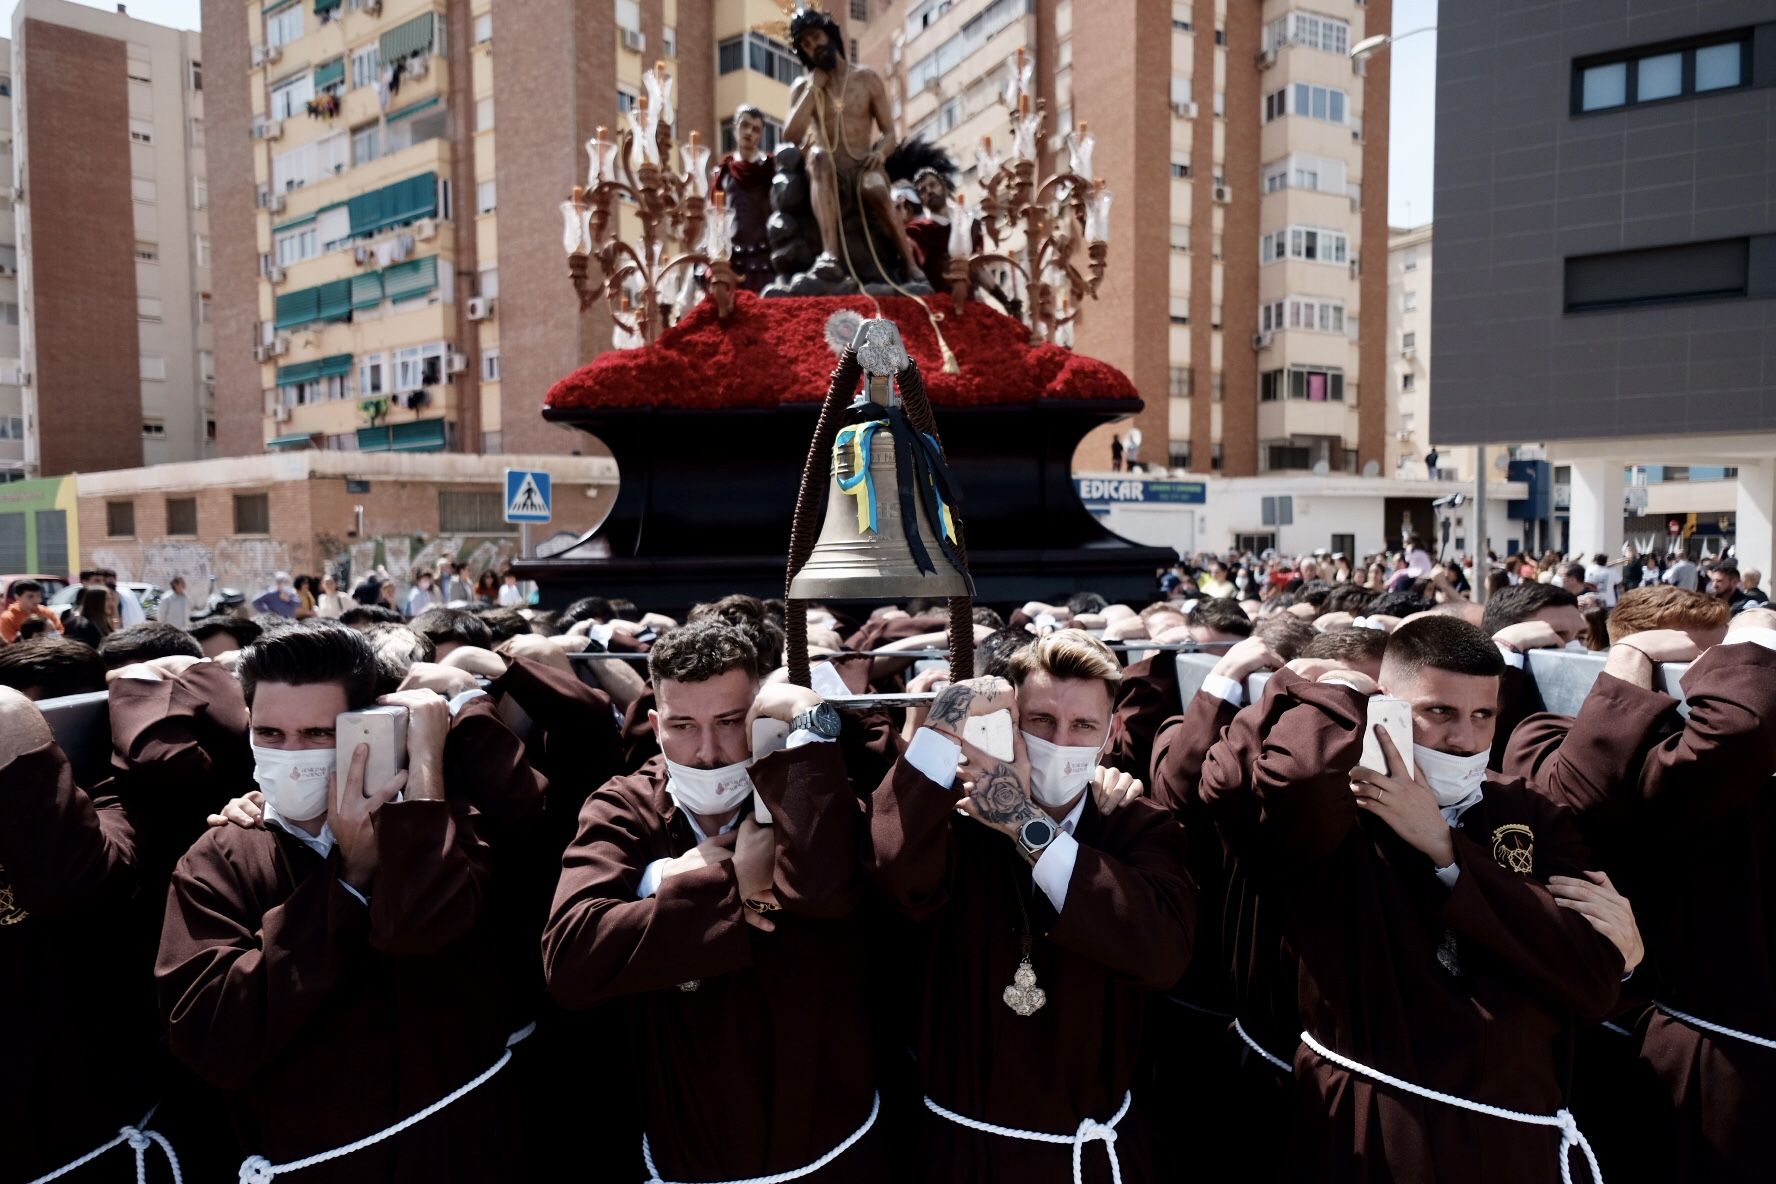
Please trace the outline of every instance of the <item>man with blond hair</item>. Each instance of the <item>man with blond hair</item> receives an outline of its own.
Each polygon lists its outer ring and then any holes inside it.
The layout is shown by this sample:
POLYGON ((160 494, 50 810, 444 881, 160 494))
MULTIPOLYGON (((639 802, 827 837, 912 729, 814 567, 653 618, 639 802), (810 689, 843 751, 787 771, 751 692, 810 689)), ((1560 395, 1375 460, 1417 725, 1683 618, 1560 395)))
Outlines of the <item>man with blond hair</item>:
POLYGON ((1130 1104, 1147 994, 1175 983, 1191 957, 1196 893, 1184 870, 1184 831, 1164 809, 1141 799, 1104 813, 1091 792, 1113 775, 1096 764, 1108 738, 1120 668, 1103 643, 1078 630, 1062 630, 1019 651, 1010 659, 1010 680, 974 679, 950 685, 874 797, 871 827, 873 874, 893 907, 923 924, 923 1000, 915 1048, 925 1101, 920 1178, 929 1181, 1018 1181, 1033 1184, 1154 1178, 1144 1116, 1130 1104))

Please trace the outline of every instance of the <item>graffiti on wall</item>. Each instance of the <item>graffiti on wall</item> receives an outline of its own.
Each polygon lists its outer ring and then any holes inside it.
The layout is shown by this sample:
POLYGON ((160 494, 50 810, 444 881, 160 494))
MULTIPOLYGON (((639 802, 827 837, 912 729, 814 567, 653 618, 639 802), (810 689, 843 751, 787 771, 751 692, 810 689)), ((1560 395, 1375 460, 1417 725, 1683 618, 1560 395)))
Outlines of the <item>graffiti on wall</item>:
POLYGON ((333 574, 348 587, 382 567, 403 588, 422 570, 435 571, 440 558, 454 559, 472 579, 489 566, 497 571, 517 556, 517 539, 451 535, 429 537, 396 535, 347 542, 331 535, 316 537, 310 547, 300 548, 280 539, 225 539, 215 542, 190 539, 149 540, 136 545, 92 547, 83 566, 113 568, 124 581, 144 581, 165 587, 174 575, 184 576, 190 593, 202 595, 212 586, 232 588, 253 596, 271 586, 276 572, 318 575, 333 574))

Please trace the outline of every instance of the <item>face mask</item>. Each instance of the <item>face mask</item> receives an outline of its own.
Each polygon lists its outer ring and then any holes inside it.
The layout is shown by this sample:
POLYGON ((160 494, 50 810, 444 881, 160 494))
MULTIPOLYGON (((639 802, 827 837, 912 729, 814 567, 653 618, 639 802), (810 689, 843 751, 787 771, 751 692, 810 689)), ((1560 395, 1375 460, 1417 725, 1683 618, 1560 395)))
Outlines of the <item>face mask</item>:
POLYGON ((1242 575, 1236 578, 1235 582, 1238 588, 1242 590, 1247 589, 1250 585, 1250 578, 1244 575, 1242 575))
POLYGON ((1486 773, 1490 752, 1486 751, 1467 756, 1446 753, 1414 743, 1415 764, 1431 787, 1441 808, 1464 806, 1478 800, 1486 773))
POLYGON ((1060 746, 1034 736, 1026 731, 1022 735, 1031 770, 1031 795, 1039 805, 1057 808, 1068 804, 1088 785, 1102 747, 1060 746))
POLYGON ((1564 644, 1562 648, 1567 651, 1574 652, 1589 652, 1589 648, 1585 641, 1581 639, 1576 638, 1564 644))
POLYGON ((277 749, 251 745, 255 764, 254 778, 267 803, 278 815, 296 821, 310 821, 324 815, 328 808, 329 780, 336 771, 337 753, 335 748, 292 750, 277 749))
POLYGON ((738 808, 755 790, 748 771, 751 761, 747 760, 716 769, 698 769, 679 764, 667 758, 666 763, 669 775, 667 791, 680 807, 698 815, 719 816, 738 808))

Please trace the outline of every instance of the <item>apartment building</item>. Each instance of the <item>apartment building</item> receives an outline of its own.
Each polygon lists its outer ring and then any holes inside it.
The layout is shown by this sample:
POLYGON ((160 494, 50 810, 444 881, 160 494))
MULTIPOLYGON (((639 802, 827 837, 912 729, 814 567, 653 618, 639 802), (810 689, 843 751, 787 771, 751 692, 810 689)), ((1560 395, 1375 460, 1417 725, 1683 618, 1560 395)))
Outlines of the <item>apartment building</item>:
POLYGON ((0 249, 0 422, 0 469, 35 476, 203 458, 214 449, 211 255, 200 40, 195 32, 176 30, 64 0, 22 0, 13 15, 9 85, 11 163, 0 183, 0 240, 12 222, 16 243, 0 249))
POLYGON ((543 0, 276 0, 266 5, 206 0, 203 17, 219 108, 232 112, 212 133, 225 242, 218 254, 222 448, 228 454, 302 449, 559 453, 597 451, 583 434, 543 423, 538 412, 549 384, 612 345, 606 310, 580 316, 566 278, 556 206, 587 172, 583 145, 599 127, 621 128, 644 92, 642 74, 662 61, 672 73, 678 135, 717 144, 736 104, 753 103, 779 126, 787 113, 786 48, 748 29, 782 16, 771 0, 616 0, 612 5, 543 0))
MULTIPOLYGON (((18 288, 18 256, 15 203, 10 193, 0 198, 0 484, 27 480, 25 431, 20 334, 21 311, 18 288)), ((11 42, 0 38, 0 63, 4 63, 0 88, 0 140, 0 189, 11 184, 14 174, 12 159, 13 124, 11 104, 12 80, 10 72, 11 42)))
POLYGON ((1439 444, 1430 412, 1432 269, 1433 229, 1428 225, 1389 231, 1386 347, 1390 360, 1384 379, 1388 385, 1387 456, 1386 473, 1405 479, 1471 480, 1474 475, 1475 449, 1439 444), (1428 463, 1434 453, 1436 465, 1428 463))
POLYGON ((1296 471, 1380 475, 1389 463, 1384 335, 1388 65, 1385 53, 1353 64, 1349 47, 1390 25, 1392 0, 1242 3, 1210 0, 855 0, 866 62, 888 72, 900 130, 943 143, 972 180, 976 148, 984 136, 1003 144, 1009 125, 999 101, 1014 51, 1030 54, 1053 136, 1042 148, 1044 165, 1052 164, 1063 133, 1085 122, 1098 139, 1095 167, 1116 193, 1111 270, 1098 301, 1086 307, 1077 347, 1125 368, 1148 403, 1140 417, 1092 434, 1078 457, 1081 468, 1106 468, 1111 435, 1141 430, 1140 460, 1157 467, 1240 476, 1296 471), (1364 242, 1377 244, 1373 266, 1363 267, 1364 242), (1360 334, 1367 306, 1376 332, 1360 334))

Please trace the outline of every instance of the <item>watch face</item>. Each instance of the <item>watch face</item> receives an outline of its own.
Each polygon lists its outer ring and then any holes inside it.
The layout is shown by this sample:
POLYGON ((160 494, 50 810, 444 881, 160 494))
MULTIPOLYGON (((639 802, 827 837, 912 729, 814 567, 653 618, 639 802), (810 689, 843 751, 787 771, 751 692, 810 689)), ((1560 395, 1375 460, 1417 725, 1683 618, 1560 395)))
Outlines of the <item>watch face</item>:
POLYGON ((1040 820, 1032 820, 1024 824, 1022 832, 1023 839, 1026 845, 1032 848, 1039 848, 1047 845, 1052 839, 1054 832, 1053 824, 1040 820))

